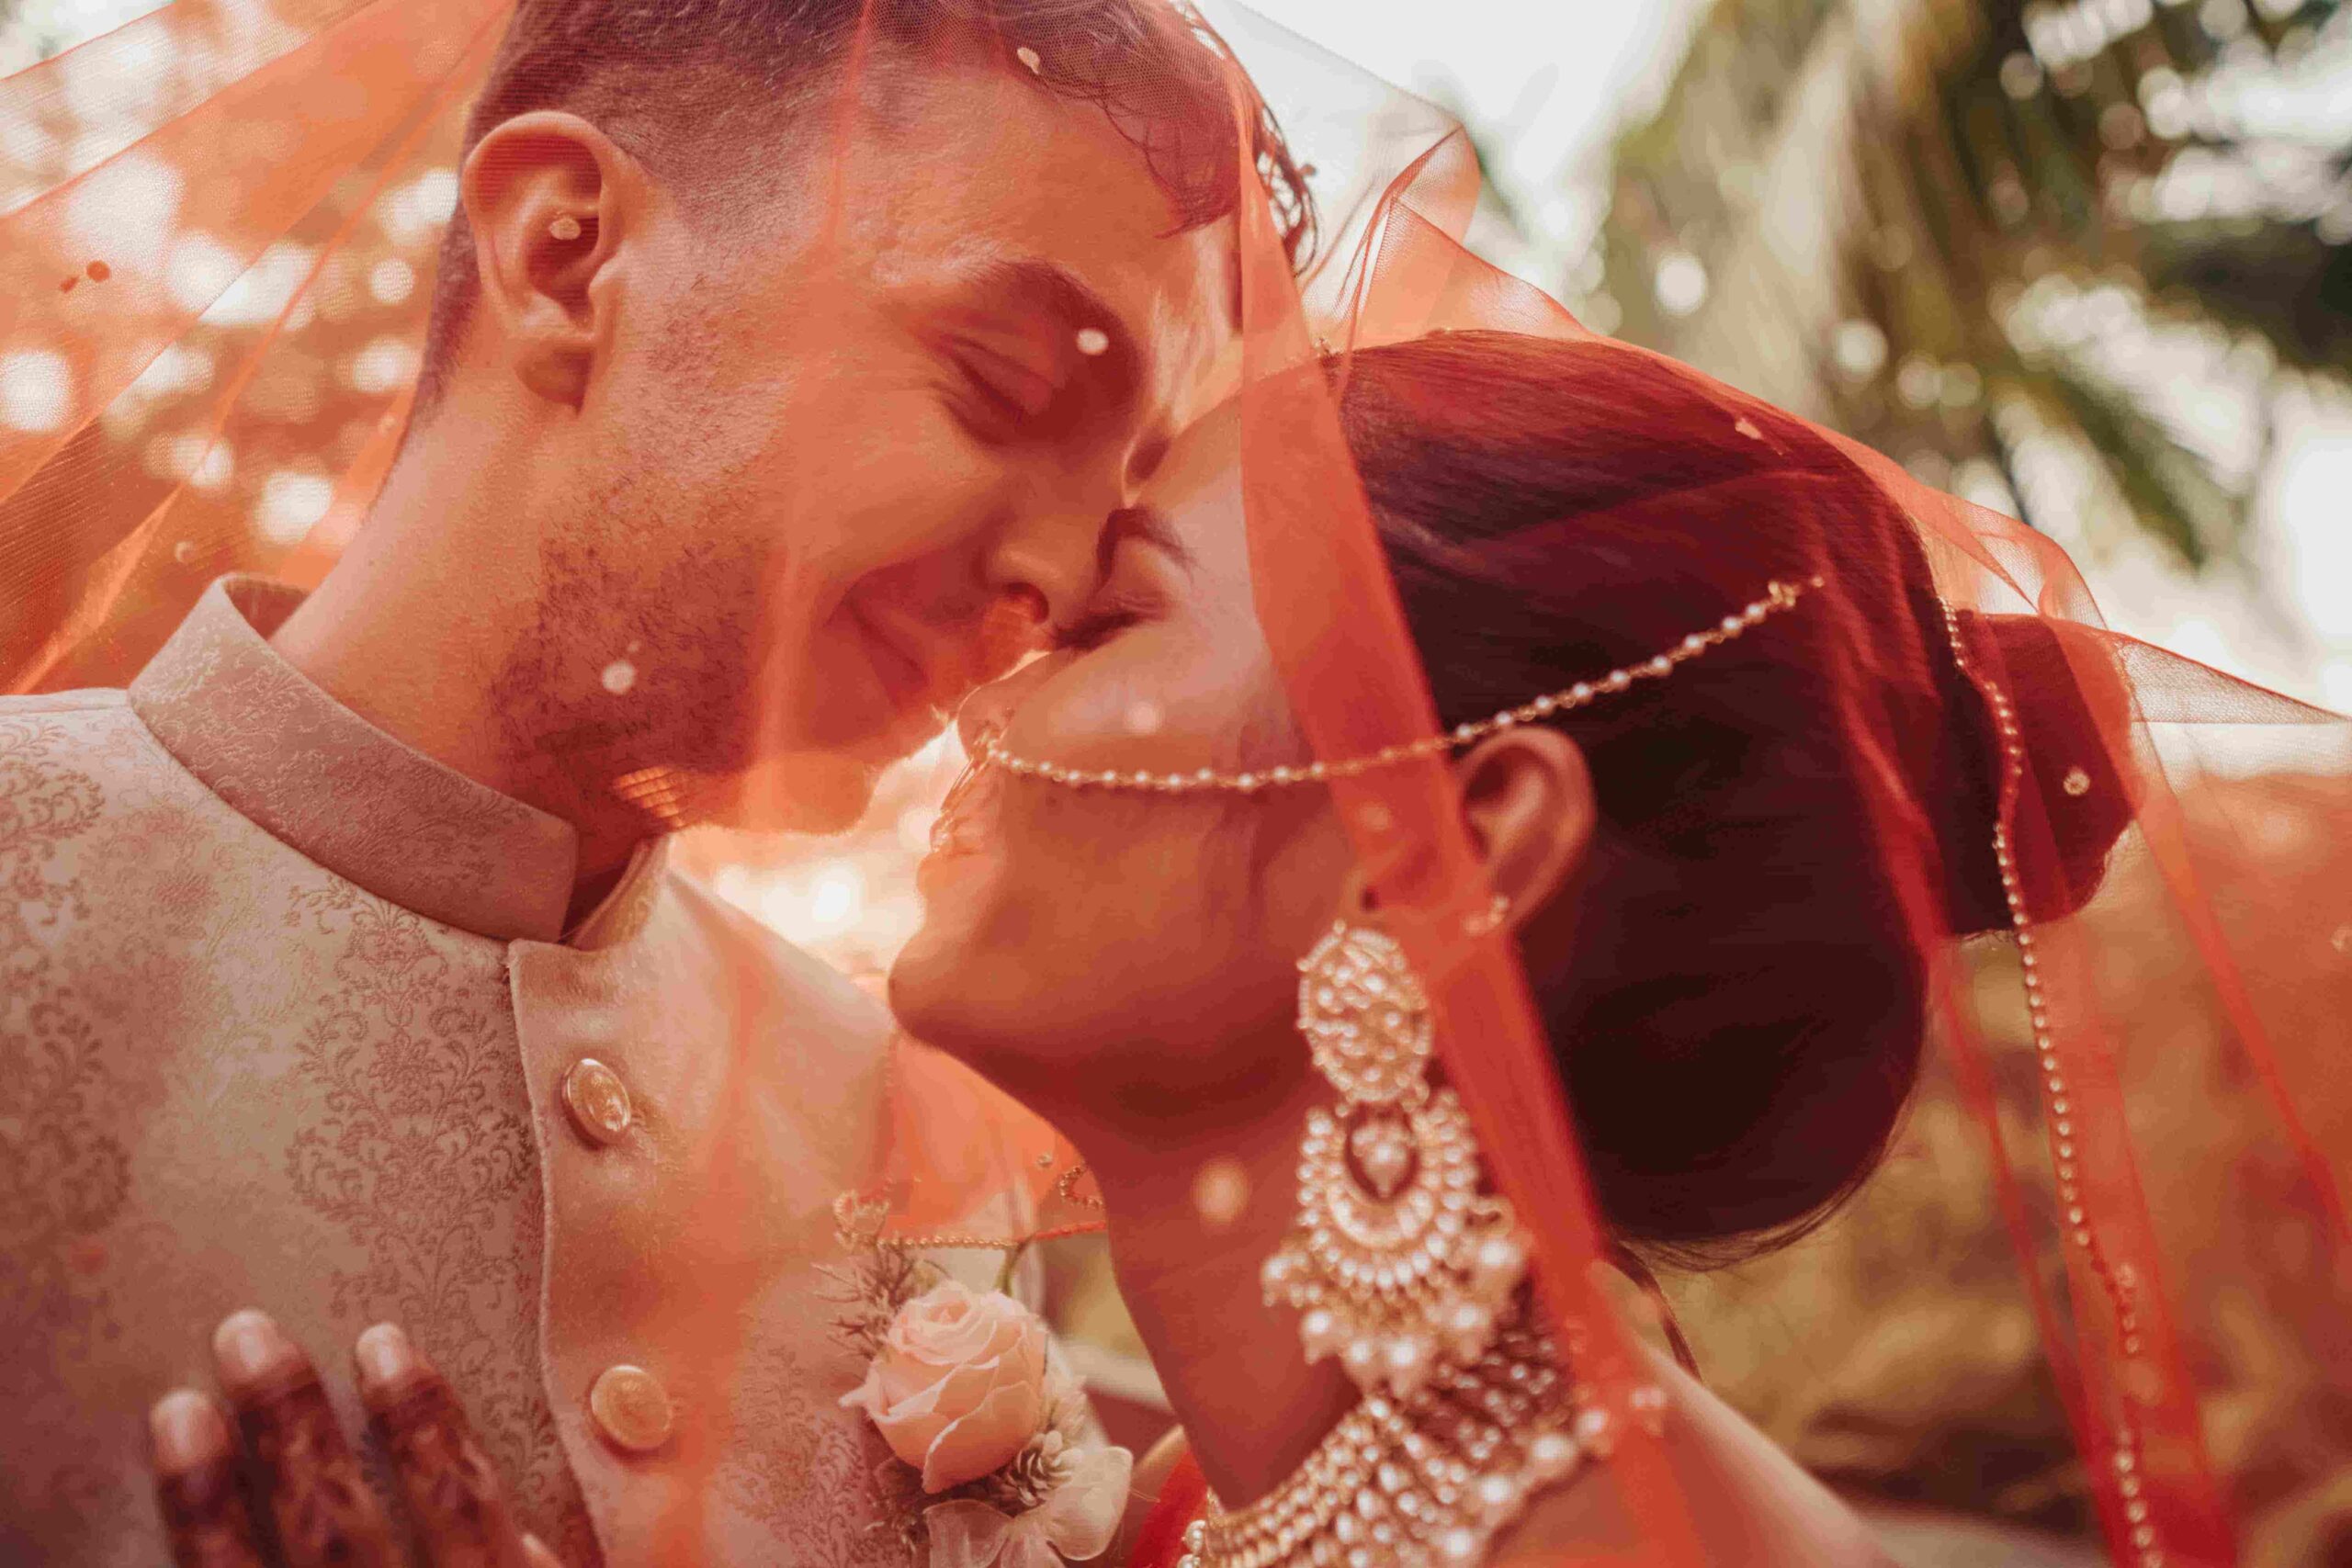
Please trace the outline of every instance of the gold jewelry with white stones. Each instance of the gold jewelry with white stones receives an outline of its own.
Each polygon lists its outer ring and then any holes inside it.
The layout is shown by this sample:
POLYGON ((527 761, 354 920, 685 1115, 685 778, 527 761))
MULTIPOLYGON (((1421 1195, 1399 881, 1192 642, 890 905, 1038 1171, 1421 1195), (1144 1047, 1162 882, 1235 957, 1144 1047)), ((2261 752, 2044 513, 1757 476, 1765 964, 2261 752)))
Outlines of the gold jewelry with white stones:
MULTIPOLYGON (((1205 1516, 1188 1526, 1180 1568, 1461 1568, 1480 1562, 1496 1534, 1519 1517, 1534 1496, 1574 1477, 1587 1459, 1606 1460, 1615 1446, 1615 1426, 1604 1406, 1584 1404, 1552 1340, 1532 1331, 1517 1304, 1484 1356, 1430 1380, 1408 1398, 1374 1393, 1343 1416, 1301 1468, 1272 1493, 1243 1508, 1227 1511, 1212 1496, 1205 1516)), ((1662 1421, 1666 1396, 1655 1384, 1634 1392, 1633 1409, 1645 1426, 1662 1421)))
MULTIPOLYGON (((1505 1199, 1481 1191, 1484 1171, 1465 1117, 1452 1093, 1428 1083, 1434 1035, 1425 989, 1397 943, 1384 931, 1339 922, 1301 963, 1299 1024, 1317 1069, 1340 1093, 1339 1111, 1313 1111, 1300 1157, 1300 1219, 1264 1269, 1265 1299, 1296 1308, 1309 1361, 1336 1354, 1363 1395, 1297 1472, 1269 1495, 1232 1512, 1216 1503, 1188 1529, 1181 1568, 1431 1568, 1475 1563, 1535 1494, 1571 1478, 1586 1457, 1605 1458, 1614 1444, 1611 1416, 1574 1383, 1555 1343, 1533 1326, 1524 1277, 1528 1255, 1505 1199)), ((1664 1392, 1645 1384, 1629 1401, 1645 1423, 1663 1419, 1664 1392)))
POLYGON ((1432 1021, 1424 987, 1396 941, 1377 929, 1340 921, 1301 960, 1297 1022, 1317 1070, 1339 1092, 1337 1111, 1310 1111, 1299 1159, 1298 1214, 1294 1227, 1262 1269, 1265 1300, 1298 1311, 1300 1337, 1309 1362, 1336 1355, 1360 1390, 1408 1399, 1447 1365, 1472 1365, 1485 1353, 1524 1275, 1528 1255, 1508 1201, 1482 1191, 1482 1162, 1464 1111, 1450 1089, 1433 1089, 1426 1077, 1434 1048, 1432 1021))
POLYGON ((1534 723, 1587 706, 1603 697, 1623 692, 1638 680, 1663 678, 1686 662, 1733 640, 1772 615, 1793 607, 1806 591, 1822 588, 1825 580, 1816 575, 1800 585, 1772 580, 1764 595, 1709 627, 1687 635, 1664 652, 1441 733, 1391 745, 1363 756, 1230 774, 1205 768, 1187 773, 1083 769, 1017 756, 1004 750, 1000 730, 982 739, 977 761, 1002 766, 1012 774, 1071 787, 1171 794, 1224 792, 1251 795, 1266 789, 1352 778, 1374 769, 1442 755, 1521 724, 1534 723))

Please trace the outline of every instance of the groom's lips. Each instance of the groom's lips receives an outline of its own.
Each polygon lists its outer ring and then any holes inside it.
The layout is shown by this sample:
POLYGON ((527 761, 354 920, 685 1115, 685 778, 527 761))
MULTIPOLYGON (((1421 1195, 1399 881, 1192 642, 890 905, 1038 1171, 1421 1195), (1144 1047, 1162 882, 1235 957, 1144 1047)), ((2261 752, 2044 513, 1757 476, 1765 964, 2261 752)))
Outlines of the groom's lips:
POLYGON ((910 751, 942 727, 944 716, 963 695, 963 660, 950 649, 898 617, 852 603, 845 605, 870 649, 872 665, 892 709, 890 722, 881 727, 886 739, 910 751))

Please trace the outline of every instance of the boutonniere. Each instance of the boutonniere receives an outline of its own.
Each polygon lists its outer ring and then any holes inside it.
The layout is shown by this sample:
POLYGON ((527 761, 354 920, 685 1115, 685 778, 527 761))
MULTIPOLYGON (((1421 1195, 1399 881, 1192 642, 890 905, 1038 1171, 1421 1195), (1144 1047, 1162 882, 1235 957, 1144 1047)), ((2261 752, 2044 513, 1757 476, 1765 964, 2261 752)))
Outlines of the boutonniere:
POLYGON ((868 1359, 864 1381, 839 1403, 865 1412, 893 1453, 882 1480, 898 1503, 902 1534, 924 1568, 1053 1568, 1098 1557, 1109 1547, 1125 1510, 1134 1460, 1127 1450, 1093 1441, 1081 1382, 1069 1372, 1041 1318, 1002 1291, 975 1292, 902 1251, 877 1247, 866 1228, 845 1223, 842 1239, 861 1255, 850 1280, 854 1313, 838 1321, 844 1338, 868 1359))

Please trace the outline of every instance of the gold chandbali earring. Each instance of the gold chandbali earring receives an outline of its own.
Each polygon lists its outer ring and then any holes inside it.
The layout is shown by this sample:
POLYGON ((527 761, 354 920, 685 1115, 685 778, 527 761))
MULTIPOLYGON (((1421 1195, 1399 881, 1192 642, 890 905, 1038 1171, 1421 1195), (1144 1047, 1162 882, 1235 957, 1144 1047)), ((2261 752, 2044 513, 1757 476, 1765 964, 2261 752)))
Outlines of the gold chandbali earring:
MULTIPOLYGON (((1468 1568, 1541 1492, 1614 1448, 1612 1418, 1573 1378, 1555 1343, 1532 1318, 1522 1283, 1528 1258, 1507 1201, 1483 1191, 1480 1156, 1456 1097, 1427 1081, 1434 1037, 1425 989, 1397 943, 1385 931, 1340 921, 1301 964, 1299 1021, 1317 1068, 1340 1095, 1338 1112, 1312 1111, 1301 1153, 1299 1223, 1264 1268, 1265 1299, 1301 1309, 1300 1334, 1310 1361, 1336 1354, 1364 1395, 1290 1478, 1245 1507, 1228 1510, 1212 1495, 1205 1515, 1188 1527, 1180 1568, 1468 1568)), ((1645 1386, 1634 1402, 1645 1423, 1662 1416, 1663 1393, 1645 1386)))
POLYGON ((1310 1111, 1301 1152, 1298 1224, 1262 1270, 1266 1298, 1299 1310, 1301 1340, 1310 1362, 1336 1354, 1358 1388, 1409 1399, 1444 1365, 1472 1365, 1486 1350, 1525 1272, 1527 1257, 1507 1200, 1480 1192, 1480 1162, 1466 1116, 1453 1093, 1428 1083, 1434 1033, 1424 988, 1396 940, 1377 929, 1340 921, 1302 961, 1297 1020, 1317 1069, 1340 1094, 1338 1110, 1310 1111))

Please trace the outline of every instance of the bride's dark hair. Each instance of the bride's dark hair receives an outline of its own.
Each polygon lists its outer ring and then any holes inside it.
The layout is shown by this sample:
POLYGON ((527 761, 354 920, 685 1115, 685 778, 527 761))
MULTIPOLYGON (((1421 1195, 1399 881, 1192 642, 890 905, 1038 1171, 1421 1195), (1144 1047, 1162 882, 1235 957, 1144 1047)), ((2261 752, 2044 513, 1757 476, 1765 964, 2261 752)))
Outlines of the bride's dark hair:
MULTIPOLYGON (((1569 942, 1524 954, 1606 1218, 1623 1238, 1683 1263, 1720 1262, 1792 1237, 1824 1216, 1876 1166, 1916 1078, 1926 1025, 1929 937, 2006 929, 2008 915, 1992 845, 2000 761, 1986 705, 1954 658, 1916 530, 1844 457, 1800 423, 1758 405, 1743 417, 1690 374, 1621 347, 1463 332, 1359 353, 1347 368, 1341 414, 1443 722, 1450 727, 1654 654, 1760 595, 1768 580, 1829 576, 1828 588, 1690 666, 1557 720, 1587 756, 1600 811, 1569 942), (1940 931, 1920 931, 1921 906, 1940 911, 1940 931), (1899 886, 1916 865, 1926 887, 1899 886)), ((2032 766, 2063 775, 2081 757, 2090 788, 2048 788, 2072 905, 2087 898, 2130 813, 2128 793, 2090 748, 2064 748, 2056 738, 2092 733, 2093 715, 2044 622, 1990 618, 2032 766)))

